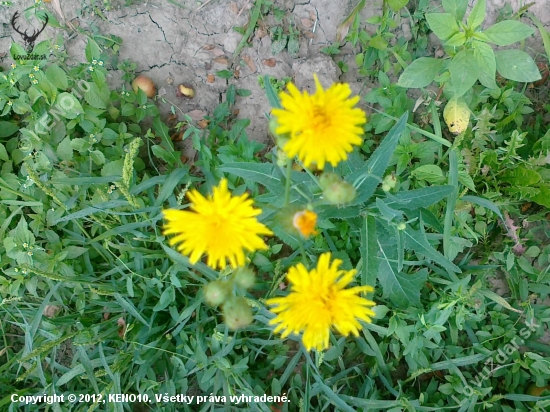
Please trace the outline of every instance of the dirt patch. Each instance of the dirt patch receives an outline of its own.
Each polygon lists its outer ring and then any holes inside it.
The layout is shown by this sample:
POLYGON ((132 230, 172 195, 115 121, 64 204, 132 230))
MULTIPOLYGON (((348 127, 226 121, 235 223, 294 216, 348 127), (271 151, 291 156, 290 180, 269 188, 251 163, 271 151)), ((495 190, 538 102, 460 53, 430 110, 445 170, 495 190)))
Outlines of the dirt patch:
MULTIPOLYGON (((265 93, 258 83, 258 77, 268 74, 277 78, 292 77, 299 87, 313 87, 312 72, 317 73, 325 86, 337 80, 349 82, 355 93, 365 94, 371 89, 358 74, 351 45, 344 45, 337 59, 348 63, 349 71, 343 75, 332 58, 319 51, 335 41, 337 28, 357 3, 355 0, 311 0, 298 2, 285 0, 277 0, 274 6, 281 10, 298 34, 298 43, 291 54, 286 50, 274 54, 271 29, 278 23, 261 14, 258 27, 244 48, 237 50, 243 36, 233 28, 246 26, 255 3, 251 0, 222 1, 218 0, 205 1, 201 6, 197 1, 180 0, 178 6, 166 0, 156 0, 125 7, 122 1, 113 1, 114 10, 96 13, 86 2, 65 2, 61 4, 66 20, 87 30, 97 30, 101 33, 119 36, 123 40, 119 60, 130 59, 138 64, 136 72, 150 76, 158 86, 159 94, 166 102, 158 101, 161 111, 168 114, 171 102, 187 113, 196 110, 209 114, 222 100, 229 84, 252 91, 249 97, 238 98, 239 117, 252 120, 247 134, 255 140, 264 141, 268 139, 265 115, 270 109, 265 93), (196 89, 196 97, 190 101, 176 97, 175 85, 182 82, 191 84, 196 89), (228 69, 235 71, 234 78, 226 79, 215 76, 215 72, 228 69)), ((53 37, 60 34, 65 35, 69 55, 76 60, 83 60, 86 37, 81 35, 69 38, 70 32, 48 27, 42 36, 53 37)), ((3 24, 0 40, 0 49, 7 53, 12 41, 22 41, 8 23, 16 9, 12 7, 0 11, 0 18, 3 24)), ((489 0, 487 8, 487 24, 493 23, 505 8, 505 0, 489 0)), ((545 25, 550 26, 550 11, 545 0, 539 0, 530 9, 545 25)), ((360 14, 364 19, 381 14, 382 1, 368 2, 360 14)), ((401 21, 399 35, 410 38, 410 19, 403 17, 401 21)), ((109 81, 115 88, 121 85, 120 73, 110 72, 109 81)), ((512 0, 510 10, 517 11, 522 5, 519 0, 512 0)), ((25 1, 18 5, 21 10, 35 2, 25 1)), ((61 20, 50 3, 49 9, 61 20)), ((11 63, 8 58, 3 63, 11 63)))

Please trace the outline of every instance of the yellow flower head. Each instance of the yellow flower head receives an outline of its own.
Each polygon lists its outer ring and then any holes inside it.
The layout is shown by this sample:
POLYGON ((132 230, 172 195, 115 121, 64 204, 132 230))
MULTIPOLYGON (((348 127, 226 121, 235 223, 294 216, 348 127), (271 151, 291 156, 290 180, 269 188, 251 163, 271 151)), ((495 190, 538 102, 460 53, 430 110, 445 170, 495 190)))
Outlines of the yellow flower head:
POLYGON ((164 235, 177 234, 168 240, 170 245, 178 245, 177 249, 183 254, 188 256, 192 264, 196 263, 205 252, 208 256, 207 263, 210 267, 224 269, 227 265, 227 259, 233 268, 245 265, 244 249, 251 251, 268 248, 260 235, 271 235, 272 233, 267 227, 257 221, 256 216, 260 214, 261 210, 252 207, 253 202, 246 193, 240 196, 233 197, 227 187, 227 180, 223 179, 218 187, 213 188, 213 194, 206 198, 194 189, 188 193, 188 198, 192 203, 190 207, 191 211, 169 209, 162 211, 167 222, 164 227, 164 235))
POLYGON ((369 286, 357 286, 346 289, 347 285, 352 281, 356 270, 346 271, 337 269, 343 261, 335 259, 330 263, 331 254, 328 252, 321 255, 316 268, 308 272, 302 263, 290 268, 287 277, 291 285, 291 291, 286 297, 274 298, 267 300, 267 305, 277 305, 270 310, 278 315, 269 322, 276 326, 275 333, 282 331, 282 339, 293 333, 297 334, 304 331, 302 340, 307 350, 314 348, 319 351, 329 347, 329 334, 332 327, 343 335, 347 336, 351 333, 358 337, 360 325, 358 319, 370 323, 374 312, 370 309, 375 303, 360 296, 359 292, 372 292, 373 288, 369 286))
POLYGON ((318 234, 315 228, 317 220, 317 215, 314 211, 307 210, 296 212, 293 218, 293 226, 299 231, 301 235, 307 238, 312 235, 318 234))
POLYGON ((340 161, 347 159, 348 153, 353 150, 352 145, 358 145, 362 143, 363 125, 366 121, 366 115, 361 109, 352 107, 359 101, 359 95, 349 99, 351 92, 349 85, 344 83, 334 84, 326 90, 323 89, 315 73, 314 78, 317 88, 316 94, 312 95, 305 91, 301 94, 292 82, 288 84, 288 94, 281 91, 280 96, 282 109, 273 109, 272 113, 277 120, 278 126, 275 130, 277 134, 289 134, 290 138, 286 143, 283 148, 289 157, 297 156, 307 168, 313 163, 317 164, 318 169, 323 170, 326 162, 335 167, 340 161))

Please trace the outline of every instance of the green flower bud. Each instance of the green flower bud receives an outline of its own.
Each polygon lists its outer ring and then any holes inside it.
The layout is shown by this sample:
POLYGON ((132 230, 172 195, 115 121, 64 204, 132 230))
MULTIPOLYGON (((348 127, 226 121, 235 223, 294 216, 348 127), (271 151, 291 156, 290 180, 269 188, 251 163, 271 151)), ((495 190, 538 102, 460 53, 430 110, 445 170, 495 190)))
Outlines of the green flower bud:
POLYGON ((252 309, 251 308, 244 297, 240 297, 232 296, 223 306, 223 314, 225 322, 230 330, 235 330, 246 327, 252 323, 253 319, 252 309))
POLYGON ((248 268, 239 268, 235 271, 234 276, 235 283, 245 289, 249 289, 254 285, 255 281, 255 274, 252 269, 248 268))
POLYGON ((288 157, 285 152, 281 149, 277 149, 277 160, 276 162, 279 167, 285 167, 287 163, 288 157))
POLYGON ((330 204, 337 205, 342 205, 350 203, 356 196, 356 192, 354 187, 350 183, 343 181, 338 182, 330 185, 323 191, 323 196, 330 204))
POLYGON ((404 222, 399 222, 397 225, 397 229, 401 231, 405 230, 406 228, 406 223, 404 222))
POLYGON ((330 186, 334 184, 340 183, 342 180, 338 174, 327 172, 325 173, 324 173, 320 176, 319 181, 320 187, 324 190, 328 188, 330 186))
POLYGON ((397 180, 394 174, 393 173, 386 176, 383 181, 382 186, 383 191, 387 192, 396 187, 397 181, 397 180))
POLYGON ((231 292, 232 287, 232 283, 224 280, 217 280, 211 282, 204 286, 203 290, 204 298, 207 304, 211 306, 216 307, 221 304, 224 303, 231 292))

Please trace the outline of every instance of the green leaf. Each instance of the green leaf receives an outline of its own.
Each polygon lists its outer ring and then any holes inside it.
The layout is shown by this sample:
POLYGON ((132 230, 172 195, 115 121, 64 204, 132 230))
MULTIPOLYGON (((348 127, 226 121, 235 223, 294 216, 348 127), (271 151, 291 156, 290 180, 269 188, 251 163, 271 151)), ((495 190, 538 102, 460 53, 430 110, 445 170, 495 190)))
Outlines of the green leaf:
POLYGON ((430 183, 440 183, 446 180, 442 170, 439 166, 435 165, 431 165, 427 164, 429 165, 424 165, 419 167, 415 169, 411 172, 411 176, 412 176, 419 180, 424 180, 430 183))
POLYGON ((68 80, 65 71, 61 69, 57 64, 51 64, 46 71, 46 76, 49 82, 59 89, 62 90, 66 90, 68 87, 68 80))
POLYGON ((431 261, 438 264, 451 272, 461 273, 461 269, 446 258, 429 243, 423 230, 413 230, 408 224, 404 232, 407 247, 415 251, 418 255, 422 256, 431 261))
POLYGON ((504 222, 504 218, 499 209, 492 201, 487 199, 476 196, 472 196, 468 195, 467 196, 463 196, 459 199, 462 201, 473 203, 486 208, 492 211, 504 222))
POLYGON ((484 20, 486 15, 486 0, 476 0, 475 4, 467 19, 467 25, 470 30, 474 30, 478 28, 484 20))
POLYGON ((75 96, 70 93, 64 92, 58 95, 55 103, 56 109, 60 115, 66 118, 71 119, 75 118, 84 111, 80 103, 75 96))
POLYGON ((438 202, 447 196, 453 191, 454 187, 449 185, 443 186, 433 186, 407 191, 401 191, 395 195, 388 196, 386 204, 394 208, 412 210, 419 208, 424 208, 429 206, 438 202))
POLYGON ((0 121, 0 138, 3 138, 11 136, 19 130, 19 126, 16 124, 11 122, 5 121, 0 121))
POLYGON ((264 79, 264 84, 268 101, 270 104, 272 108, 282 108, 279 97, 275 91, 270 81, 270 76, 265 74, 264 79))
POLYGON ((485 43, 480 41, 474 40, 472 42, 475 57, 479 67, 479 81, 484 86, 491 89, 495 89, 498 87, 495 82, 496 68, 496 61, 493 49, 485 43))
POLYGON ((93 59, 98 60, 99 60, 101 51, 97 43, 90 37, 89 37, 85 51, 85 55, 87 60, 91 63, 93 59))
POLYGON ((446 13, 449 13, 453 15, 457 21, 462 21, 465 15, 467 8, 468 4, 468 0, 443 0, 442 3, 444 9, 446 13))
POLYGON ((521 166, 514 169, 507 169, 503 174, 501 178, 504 181, 512 185, 517 186, 531 186, 537 183, 541 180, 541 175, 535 171, 521 166))
POLYGON ((107 107, 107 103, 109 99, 110 92, 108 87, 103 87, 101 88, 94 83, 88 83, 89 89, 85 92, 84 97, 87 103, 96 108, 100 109, 104 109, 107 107))
POLYGON ((10 160, 10 158, 4 145, 0 143, 0 160, 6 161, 6 162, 10 160))
POLYGON ((90 157, 92 160, 96 165, 101 165, 105 163, 105 155, 99 150, 94 150, 90 152, 90 157))
POLYGON ((479 68, 476 59, 472 50, 462 50, 455 55, 450 64, 449 69, 451 76, 452 89, 454 93, 454 97, 459 97, 465 94, 476 82, 479 76, 479 68))
POLYGON ((264 163, 233 162, 235 163, 227 163, 217 168, 220 171, 238 176, 246 180, 248 180, 262 184, 272 192, 277 193, 281 192, 284 186, 281 174, 277 168, 271 164, 264 163))
POLYGON ((347 176, 345 180, 353 184, 356 190, 357 195, 352 204, 353 205, 362 203, 369 199, 379 184, 387 168, 400 137, 407 123, 408 115, 406 111, 392 128, 379 146, 370 157, 364 166, 355 172, 347 176))
POLYGON ((66 161, 72 160, 73 158, 73 150, 71 146, 71 141, 69 137, 65 137, 59 144, 57 148, 57 154, 59 158, 60 159, 66 161))
POLYGON ((228 79, 232 77, 233 76, 233 72, 229 70, 224 69, 216 72, 216 75, 221 78, 228 79))
POLYGON ((175 291, 174 287, 170 285, 163 292, 157 304, 153 309, 153 311, 157 312, 163 310, 175 301, 175 291))
POLYGON ((538 29, 541 35, 547 57, 548 58, 550 59, 550 35, 548 31, 547 31, 541 21, 537 19, 534 15, 530 14, 529 16, 532 21, 534 22, 538 29))
POLYGON ((463 32, 459 32, 452 36, 446 41, 444 43, 445 46, 453 47, 457 47, 461 46, 465 43, 467 38, 465 33, 463 32))
POLYGON ((443 60, 429 57, 422 57, 412 62, 404 71, 399 78, 397 85, 402 87, 411 88, 421 88, 429 85, 438 74, 443 63, 443 60))
POLYGON ((145 319, 141 316, 139 312, 133 304, 133 303, 124 298, 123 296, 118 293, 116 293, 113 295, 121 307, 138 320, 146 326, 148 327, 150 326, 145 319))
POLYGON ((533 82, 541 79, 541 76, 537 66, 531 57, 524 51, 512 49, 513 50, 504 50, 495 52, 496 62, 496 69, 501 76, 508 79, 520 82, 533 82))
POLYGON ((493 43, 499 46, 506 46, 522 40, 534 34, 534 29, 521 22, 513 20, 506 20, 495 24, 483 32, 487 38, 489 42, 493 43))
POLYGON ((542 186, 541 185, 539 194, 531 198, 533 201, 540 205, 550 208, 550 187, 548 186, 542 186))
POLYGON ((393 11, 397 12, 408 4, 409 0, 387 0, 387 3, 393 11))
POLYGON ((369 285, 374 286, 376 281, 378 269, 376 239, 376 222, 373 216, 368 215, 364 218, 361 233, 361 259, 362 263, 361 272, 362 285, 369 285))
POLYGON ((443 42, 447 40, 454 35, 460 31, 457 21, 453 15, 448 13, 426 13, 425 16, 426 19, 430 28, 439 39, 443 42))
POLYGON ((378 271, 378 279, 382 287, 384 298, 388 298, 397 306, 404 309, 410 306, 416 306, 420 305, 420 290, 423 288, 427 278, 428 269, 423 269, 413 274, 405 274, 398 272, 395 264, 389 260, 379 241, 378 243, 380 252, 382 256, 378 271))
POLYGON ((155 201, 154 206, 159 206, 172 195, 173 195, 176 187, 189 172, 189 168, 187 167, 175 169, 168 177, 164 183, 161 191, 155 201))

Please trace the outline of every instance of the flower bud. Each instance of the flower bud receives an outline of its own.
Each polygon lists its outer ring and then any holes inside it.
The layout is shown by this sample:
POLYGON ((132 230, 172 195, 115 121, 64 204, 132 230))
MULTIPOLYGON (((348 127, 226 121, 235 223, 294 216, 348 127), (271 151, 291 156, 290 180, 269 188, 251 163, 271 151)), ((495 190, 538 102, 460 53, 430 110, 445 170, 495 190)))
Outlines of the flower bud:
POLYGON ((355 198, 356 194, 355 188, 349 183, 344 181, 339 181, 331 184, 323 190, 323 195, 326 200, 331 204, 338 205, 348 204, 355 198))
POLYGON ((278 148, 277 151, 277 159, 276 164, 280 167, 285 167, 287 162, 288 158, 286 154, 283 150, 278 148))
POLYGON ((405 230, 406 228, 406 223, 404 222, 399 222, 397 225, 397 229, 401 231, 405 230))
POLYGON ((384 178, 382 185, 382 190, 386 192, 390 191, 390 190, 395 188, 397 183, 397 179, 393 173, 388 175, 384 178))
POLYGON ((225 322, 230 330, 235 330, 246 327, 252 323, 253 319, 252 310, 244 297, 232 296, 223 306, 223 313, 225 322))
POLYGON ((211 306, 216 307, 224 302, 225 302, 231 291, 232 287, 232 283, 224 280, 217 280, 210 282, 204 286, 203 290, 204 298, 207 304, 211 306))
POLYGON ((333 184, 341 182, 341 180, 340 176, 334 173, 333 173, 328 172, 324 173, 320 176, 319 181, 320 187, 324 190, 326 189, 333 184))
POLYGON ((255 274, 252 269, 248 268, 238 268, 234 273, 234 277, 235 283, 245 289, 249 289, 254 285, 255 281, 255 274))
POLYGON ((310 210, 304 210, 298 212, 294 214, 293 219, 293 225, 303 237, 307 238, 311 235, 317 235, 315 228, 317 220, 317 214, 310 210))

